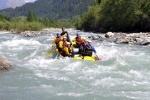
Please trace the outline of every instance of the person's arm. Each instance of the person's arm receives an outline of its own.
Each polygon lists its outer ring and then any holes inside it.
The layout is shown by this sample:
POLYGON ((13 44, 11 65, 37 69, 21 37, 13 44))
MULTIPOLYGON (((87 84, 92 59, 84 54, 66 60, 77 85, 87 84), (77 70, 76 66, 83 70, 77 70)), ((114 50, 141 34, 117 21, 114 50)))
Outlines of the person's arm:
POLYGON ((65 33, 63 32, 59 35, 63 36, 65 33))
POLYGON ((75 38, 70 42, 74 45, 76 44, 76 38, 75 38))
POLYGON ((66 55, 70 55, 68 48, 69 47, 64 47, 63 51, 64 50, 66 54, 66 55))
POLYGON ((75 37, 72 41, 72 42, 76 42, 76 38, 75 37))
POLYGON ((60 49, 61 48, 62 50, 63 41, 60 41, 58 45, 60 49))
POLYGON ((61 35, 63 37, 67 37, 68 39, 68 32, 64 31, 66 32, 62 32, 61 35))
POLYGON ((86 48, 86 45, 84 41, 82 45, 83 45, 83 48, 86 48))
POLYGON ((67 38, 67 42, 70 42, 70 38, 68 32, 66 30, 67 38))
POLYGON ((90 47, 92 47, 92 51, 95 53, 96 53, 96 49, 92 46, 90 47))
POLYGON ((54 38, 54 40, 52 42, 52 47, 54 47, 56 40, 56 38, 54 38))

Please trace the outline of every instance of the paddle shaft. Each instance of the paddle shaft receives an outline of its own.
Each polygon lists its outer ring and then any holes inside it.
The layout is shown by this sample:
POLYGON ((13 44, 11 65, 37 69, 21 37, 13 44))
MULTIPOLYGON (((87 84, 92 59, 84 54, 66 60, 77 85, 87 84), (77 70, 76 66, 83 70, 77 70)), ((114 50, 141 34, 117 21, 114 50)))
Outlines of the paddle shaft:
POLYGON ((57 44, 56 46, 52 47, 51 52, 55 47, 56 49, 57 44))
POLYGON ((101 58, 99 58, 95 52, 94 53, 96 56, 97 60, 101 60, 101 58))
POLYGON ((53 47, 52 47, 51 51, 59 45, 59 43, 58 43, 53 47))
POLYGON ((52 50, 49 50, 46 52, 46 56, 49 56, 51 53, 51 51, 56 48, 58 44, 54 46, 50 49, 52 50))

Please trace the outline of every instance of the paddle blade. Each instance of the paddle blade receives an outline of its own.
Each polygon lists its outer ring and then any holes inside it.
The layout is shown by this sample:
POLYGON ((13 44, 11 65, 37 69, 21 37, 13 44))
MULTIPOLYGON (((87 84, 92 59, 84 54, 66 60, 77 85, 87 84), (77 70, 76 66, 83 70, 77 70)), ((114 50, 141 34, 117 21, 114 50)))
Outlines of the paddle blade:
POLYGON ((95 60, 100 61, 103 59, 96 57, 95 60))
POLYGON ((99 61, 103 59, 99 58, 98 58, 99 61))
POLYGON ((49 50, 44 54, 47 56, 49 56, 51 52, 51 50, 49 50))

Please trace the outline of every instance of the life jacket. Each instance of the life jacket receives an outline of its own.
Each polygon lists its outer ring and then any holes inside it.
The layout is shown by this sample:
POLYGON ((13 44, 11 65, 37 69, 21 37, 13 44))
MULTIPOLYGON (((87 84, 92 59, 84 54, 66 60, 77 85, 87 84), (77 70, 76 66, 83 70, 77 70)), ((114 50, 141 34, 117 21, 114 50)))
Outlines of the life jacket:
POLYGON ((92 47, 88 45, 87 45, 85 49, 84 50, 83 55, 86 56, 92 56, 92 47))
POLYGON ((63 41, 62 47, 65 48, 63 47, 67 47, 67 42, 65 41, 66 42, 63 41))
POLYGON ((62 39, 61 37, 57 37, 55 42, 56 46, 62 39))
POLYGON ((71 47, 68 47, 69 54, 70 53, 72 52, 71 47))
POLYGON ((61 54, 63 57, 67 56, 64 50, 63 51, 62 49, 61 54))
POLYGON ((68 54, 69 52, 69 54, 73 52, 72 51, 71 47, 69 47, 64 44, 64 47, 66 47, 62 49, 61 54, 63 57, 70 56, 68 54), (66 50, 67 48, 67 52, 66 50))
POLYGON ((81 38, 82 37, 76 37, 76 43, 78 46, 82 46, 82 42, 83 42, 81 38))
POLYGON ((65 49, 68 49, 69 54, 70 52, 70 50, 64 43, 63 47, 64 47, 61 52, 61 55, 64 57, 68 56, 65 49))

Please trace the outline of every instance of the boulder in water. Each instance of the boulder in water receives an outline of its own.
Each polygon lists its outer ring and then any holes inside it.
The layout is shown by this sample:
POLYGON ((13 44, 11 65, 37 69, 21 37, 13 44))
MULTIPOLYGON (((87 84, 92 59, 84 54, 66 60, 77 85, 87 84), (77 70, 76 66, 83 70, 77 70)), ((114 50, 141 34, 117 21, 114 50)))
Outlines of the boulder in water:
POLYGON ((144 38, 142 43, 140 44, 145 45, 149 45, 150 43, 150 38, 144 38))
POLYGON ((0 70, 7 70, 11 68, 11 65, 5 60, 3 59, 5 58, 0 57, 0 70))
POLYGON ((117 38, 116 41, 118 43, 128 43, 127 38, 125 37, 121 37, 123 38, 117 38))

